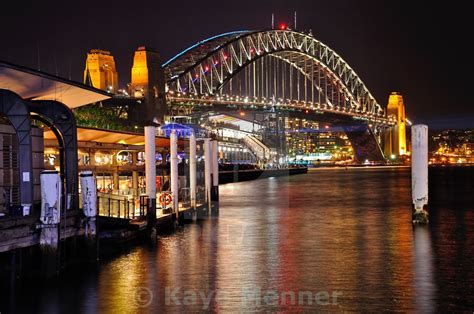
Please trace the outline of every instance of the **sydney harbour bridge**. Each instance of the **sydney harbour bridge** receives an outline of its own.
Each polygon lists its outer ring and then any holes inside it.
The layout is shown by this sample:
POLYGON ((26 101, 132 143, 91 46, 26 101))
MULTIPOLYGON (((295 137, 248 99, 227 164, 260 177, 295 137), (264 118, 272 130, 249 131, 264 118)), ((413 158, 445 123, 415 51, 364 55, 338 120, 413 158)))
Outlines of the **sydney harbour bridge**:
POLYGON ((286 29, 273 29, 257 31, 238 31, 226 33, 203 40, 181 52, 163 64, 166 86, 166 99, 171 115, 190 115, 211 110, 218 112, 230 111, 261 112, 279 113, 294 116, 302 116, 309 120, 324 121, 343 128, 351 142, 357 159, 383 160, 385 157, 382 148, 384 133, 397 126, 397 116, 387 114, 387 109, 380 105, 354 70, 333 50, 309 34, 286 29))

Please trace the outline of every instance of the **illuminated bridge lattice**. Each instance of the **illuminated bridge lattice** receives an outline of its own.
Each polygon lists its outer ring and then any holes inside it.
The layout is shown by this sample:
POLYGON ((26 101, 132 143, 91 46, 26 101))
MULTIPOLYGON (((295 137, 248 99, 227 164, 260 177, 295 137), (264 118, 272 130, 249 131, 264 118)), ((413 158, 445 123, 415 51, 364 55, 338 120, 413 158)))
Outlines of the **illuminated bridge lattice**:
POLYGON ((223 34, 202 41, 178 54, 163 65, 166 77, 168 90, 168 99, 172 102, 205 102, 213 104, 218 103, 260 107, 273 106, 292 109, 293 108, 336 113, 383 123, 390 123, 381 107, 355 72, 341 57, 328 47, 310 35, 289 30, 269 30, 265 31, 240 31, 223 34))

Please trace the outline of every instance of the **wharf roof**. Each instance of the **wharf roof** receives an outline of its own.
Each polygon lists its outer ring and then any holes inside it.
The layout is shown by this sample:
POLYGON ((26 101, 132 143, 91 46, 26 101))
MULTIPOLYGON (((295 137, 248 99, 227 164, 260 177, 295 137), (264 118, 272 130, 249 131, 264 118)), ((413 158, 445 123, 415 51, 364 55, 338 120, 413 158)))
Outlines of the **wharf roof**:
POLYGON ((17 94, 25 100, 53 100, 61 102, 70 108, 75 108, 108 99, 113 95, 104 91, 73 81, 21 66, 2 61, 0 61, 0 89, 4 89, 9 90, 17 94))

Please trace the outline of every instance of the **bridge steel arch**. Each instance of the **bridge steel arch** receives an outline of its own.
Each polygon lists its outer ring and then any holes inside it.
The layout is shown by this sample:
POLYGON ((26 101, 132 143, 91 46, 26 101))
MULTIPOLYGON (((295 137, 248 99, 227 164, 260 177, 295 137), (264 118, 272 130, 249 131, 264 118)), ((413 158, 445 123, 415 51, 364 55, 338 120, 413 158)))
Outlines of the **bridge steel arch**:
POLYGON ((353 69, 335 52, 327 46, 310 35, 290 30, 265 30, 261 31, 238 31, 215 36, 200 42, 182 52, 171 59, 163 65, 167 79, 168 89, 172 91, 200 94, 216 94, 233 77, 244 68, 259 59, 268 56, 278 58, 289 63, 306 78, 310 79, 322 72, 324 87, 311 80, 319 92, 324 91, 326 102, 343 114, 354 114, 376 118, 385 118, 385 112, 353 69))

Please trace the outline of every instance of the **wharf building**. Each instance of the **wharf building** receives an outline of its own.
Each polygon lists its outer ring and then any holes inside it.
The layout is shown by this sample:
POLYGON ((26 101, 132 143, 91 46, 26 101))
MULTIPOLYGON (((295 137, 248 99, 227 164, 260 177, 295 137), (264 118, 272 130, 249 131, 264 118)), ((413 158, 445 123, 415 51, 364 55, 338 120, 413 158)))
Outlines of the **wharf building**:
MULTIPOLYGON (((0 261, 20 261, 27 250, 41 248, 42 252, 58 252, 60 246, 75 243, 76 238, 94 242, 98 237, 96 223, 103 232, 118 229, 120 237, 149 230, 150 223, 168 217, 182 217, 181 212, 211 204, 211 188, 215 187, 218 181, 209 182, 208 175, 212 178, 210 159, 206 162, 203 157, 205 149, 209 152, 212 141, 204 141, 205 134, 200 134, 195 145, 194 188, 190 186, 191 149, 188 139, 192 132, 187 133, 160 123, 164 115, 165 101, 162 77, 154 71, 160 66, 156 54, 140 47, 135 56, 133 79, 129 91, 135 91, 133 98, 111 93, 117 89, 117 75, 111 54, 94 50, 88 53, 84 77, 87 84, 82 84, 13 64, 0 61, 0 261), (156 198, 165 192, 173 196, 173 204, 157 204, 154 220, 148 220, 151 210, 146 181, 147 168, 146 148, 152 141, 154 149, 151 167, 155 169, 152 184, 156 191, 156 198), (161 127, 147 139, 143 131, 147 121, 161 127), (83 184, 91 174, 96 182, 92 191, 83 184), (86 212, 86 202, 92 198, 98 200, 88 204, 97 214, 86 212), (126 114, 115 114, 122 109, 126 114), (128 130, 121 126, 132 126, 128 130)), ((44 265, 54 265, 47 257, 44 265)), ((46 273, 56 273, 56 268, 46 273)), ((109 233, 106 238, 114 237, 109 233)))

